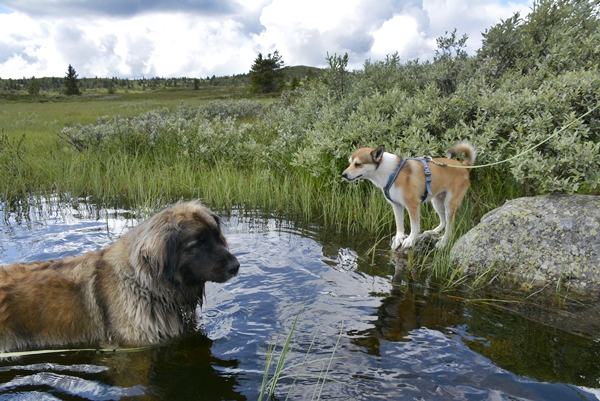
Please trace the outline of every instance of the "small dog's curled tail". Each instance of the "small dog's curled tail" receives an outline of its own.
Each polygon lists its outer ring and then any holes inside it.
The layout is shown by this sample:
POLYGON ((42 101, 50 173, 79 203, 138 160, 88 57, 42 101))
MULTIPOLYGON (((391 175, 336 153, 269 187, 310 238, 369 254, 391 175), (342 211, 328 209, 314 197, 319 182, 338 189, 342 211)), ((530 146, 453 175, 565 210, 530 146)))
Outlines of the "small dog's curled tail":
POLYGON ((473 146, 466 142, 463 142, 456 144, 450 148, 448 152, 446 158, 451 159, 458 154, 465 153, 466 156, 462 164, 466 166, 470 166, 474 165, 477 153, 473 146))

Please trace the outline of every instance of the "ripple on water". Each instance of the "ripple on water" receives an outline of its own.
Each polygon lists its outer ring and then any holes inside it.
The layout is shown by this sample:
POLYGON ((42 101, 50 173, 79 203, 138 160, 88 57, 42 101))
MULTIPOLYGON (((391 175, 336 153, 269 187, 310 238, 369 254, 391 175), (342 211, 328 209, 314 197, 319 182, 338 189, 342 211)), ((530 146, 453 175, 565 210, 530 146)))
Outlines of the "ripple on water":
MULTIPOLYGON (((539 372, 532 368, 521 370, 503 362, 508 358, 519 359, 520 349, 513 329, 524 323, 499 312, 492 315, 483 310, 428 295, 422 283, 414 283, 408 276, 392 286, 389 262, 387 252, 374 260, 362 257, 371 244, 362 247, 321 231, 317 226, 306 226, 261 213, 236 210, 222 215, 231 250, 241 262, 240 275, 225 284, 207 283, 205 304, 199 311, 198 331, 150 352, 121 355, 83 353, 28 357, 21 361, 0 361, 0 399, 58 399, 65 395, 94 400, 117 399, 144 395, 161 399, 257 399, 270 347, 274 347, 274 368, 287 337, 294 326, 283 375, 275 391, 283 399, 293 383, 292 399, 320 398, 346 400, 432 399, 451 400, 596 400, 593 382, 600 377, 600 367, 592 362, 586 363, 587 384, 560 381, 560 371, 572 369, 565 361, 563 349, 546 349, 536 368, 548 375, 536 381, 539 372), (497 348, 510 342, 511 347, 497 348)), ((84 203, 62 208, 51 204, 30 210, 25 216, 1 207, 0 264, 56 258, 106 246, 137 222, 136 213, 121 209, 97 210, 84 203)), ((600 353, 599 346, 585 341, 569 352, 600 353)), ((545 340, 544 327, 530 325, 525 335, 545 340)))

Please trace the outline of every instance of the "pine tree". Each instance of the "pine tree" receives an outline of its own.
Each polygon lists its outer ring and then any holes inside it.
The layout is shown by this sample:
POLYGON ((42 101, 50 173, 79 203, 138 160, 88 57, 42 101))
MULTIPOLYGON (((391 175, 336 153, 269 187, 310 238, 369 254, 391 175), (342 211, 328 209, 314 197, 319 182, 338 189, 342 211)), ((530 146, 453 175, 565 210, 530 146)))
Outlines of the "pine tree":
POLYGON ((65 94, 69 96, 74 95, 80 95, 81 93, 78 87, 77 76, 78 76, 74 68, 69 64, 67 74, 64 80, 65 90, 65 94))
POLYGON ((284 73, 282 69, 284 65, 282 58, 277 50, 271 55, 269 53, 265 59, 260 52, 252 65, 250 72, 251 91, 255 93, 265 93, 274 92, 282 89, 285 82, 284 79, 284 73))
POLYGON ((293 90, 294 90, 300 86, 300 83, 298 77, 294 75, 291 80, 290 85, 290 89, 293 90))
POLYGON ((35 95, 39 94, 40 90, 40 85, 38 81, 37 81, 35 77, 32 77, 29 82, 28 91, 29 94, 31 95, 35 95))

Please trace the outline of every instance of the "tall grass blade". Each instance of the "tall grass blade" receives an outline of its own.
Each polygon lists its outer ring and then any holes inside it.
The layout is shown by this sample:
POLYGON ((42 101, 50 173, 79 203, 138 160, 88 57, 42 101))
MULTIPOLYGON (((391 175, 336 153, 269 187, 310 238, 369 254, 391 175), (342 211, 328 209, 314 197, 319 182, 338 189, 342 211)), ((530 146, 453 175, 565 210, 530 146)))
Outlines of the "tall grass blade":
POLYGON ((322 379, 322 382, 317 399, 320 399, 327 376, 331 367, 332 361, 333 363, 335 353, 337 350, 343 331, 344 322, 342 321, 341 323, 340 332, 337 340, 328 363, 327 368, 325 372, 325 374, 322 379))

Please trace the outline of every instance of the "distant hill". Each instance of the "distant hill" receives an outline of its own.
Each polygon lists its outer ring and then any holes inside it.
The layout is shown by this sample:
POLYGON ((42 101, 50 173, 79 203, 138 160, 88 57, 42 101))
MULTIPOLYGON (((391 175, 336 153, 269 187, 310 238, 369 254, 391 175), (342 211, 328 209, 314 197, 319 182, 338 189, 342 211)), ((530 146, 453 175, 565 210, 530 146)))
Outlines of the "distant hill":
POLYGON ((307 77, 312 78, 316 78, 322 73, 323 69, 312 67, 300 65, 301 66, 287 66, 283 68, 285 72, 290 79, 294 76, 301 80, 307 77))

